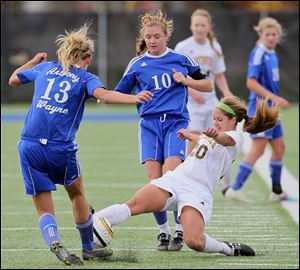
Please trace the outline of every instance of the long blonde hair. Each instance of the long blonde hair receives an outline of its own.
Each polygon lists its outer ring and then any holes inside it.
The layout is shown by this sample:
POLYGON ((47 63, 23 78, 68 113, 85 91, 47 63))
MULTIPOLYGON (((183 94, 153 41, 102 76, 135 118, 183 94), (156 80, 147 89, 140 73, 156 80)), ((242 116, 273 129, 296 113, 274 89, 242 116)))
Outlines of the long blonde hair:
POLYGON ((208 22, 211 27, 209 28, 211 29, 208 33, 207 39, 208 37, 210 44, 212 48, 217 54, 219 57, 223 57, 223 54, 218 51, 218 50, 214 48, 214 42, 217 42, 217 39, 214 33, 213 29, 212 18, 210 14, 207 10, 203 9, 198 9, 194 11, 191 16, 191 22, 193 18, 197 16, 201 16, 206 18, 208 22))
POLYGON ((140 16, 140 34, 138 40, 137 38, 136 47, 136 55, 140 55, 146 51, 146 43, 143 36, 145 28, 149 26, 157 25, 161 26, 167 38, 168 42, 173 32, 173 20, 167 20, 166 15, 160 10, 158 10, 156 14, 149 13, 143 14, 145 15, 140 16))
POLYGON ((94 51, 94 41, 87 36, 88 34, 90 24, 86 23, 80 28, 72 30, 71 32, 65 31, 65 35, 60 34, 57 38, 56 42, 59 47, 57 51, 58 60, 61 64, 63 68, 63 73, 67 72, 70 66, 80 60, 83 60, 92 55, 94 51))
POLYGON ((257 26, 254 26, 254 30, 259 34, 265 29, 269 27, 274 27, 278 31, 279 37, 279 43, 283 35, 285 34, 282 27, 277 20, 271 17, 267 17, 260 20, 257 26))
MULTIPOLYGON (((229 96, 221 99, 220 102, 224 103, 230 107, 236 114, 237 122, 241 122, 244 118, 245 121, 243 127, 243 131, 250 133, 257 133, 265 131, 272 128, 277 124, 279 117, 279 110, 277 106, 273 105, 270 108, 268 105, 268 99, 261 99, 257 100, 256 111, 255 116, 251 117, 247 115, 247 108, 245 102, 241 100, 235 96, 229 96)), ((227 117, 231 118, 236 117, 228 112, 223 111, 227 117)))

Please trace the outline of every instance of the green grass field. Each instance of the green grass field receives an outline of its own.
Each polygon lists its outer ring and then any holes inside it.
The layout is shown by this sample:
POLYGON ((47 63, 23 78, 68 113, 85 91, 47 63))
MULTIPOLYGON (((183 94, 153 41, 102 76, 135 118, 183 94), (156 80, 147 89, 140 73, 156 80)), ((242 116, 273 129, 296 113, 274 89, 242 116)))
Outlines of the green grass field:
MULTIPOLYGON (((253 246, 258 256, 253 257, 228 257, 217 254, 196 253, 185 246, 181 252, 165 253, 156 251, 158 229, 151 213, 134 217, 114 228, 114 239, 111 246, 115 254, 109 260, 88 262, 81 268, 94 269, 153 269, 164 268, 177 269, 208 268, 237 269, 299 269, 299 227, 280 204, 267 201, 269 189, 255 171, 245 186, 244 192, 257 202, 252 205, 234 203, 223 198, 219 186, 215 192, 215 199, 212 217, 205 231, 216 239, 243 242, 253 246)), ((79 157, 83 173, 86 192, 91 204, 98 210, 112 204, 126 202, 135 191, 147 182, 144 168, 138 162, 138 122, 83 122, 76 137, 79 148, 79 157)), ((30 197, 25 195, 18 161, 17 144, 23 124, 22 122, 9 122, 1 121, 1 268, 27 269, 34 268, 56 269, 67 268, 52 255, 43 242, 39 229, 37 217, 30 197)), ((81 249, 79 237, 72 218, 71 205, 63 188, 58 185, 58 190, 53 193, 57 214, 56 213, 61 239, 70 250, 81 256, 81 249)), ((285 163, 290 172, 299 179, 299 132, 298 119, 299 109, 297 104, 290 110, 282 112, 287 148, 285 163)), ((118 106, 104 106, 100 107, 88 106, 87 112, 135 112, 134 107, 118 106)), ((24 106, 4 106, 1 110, 2 114, 8 112, 24 112, 24 106)), ((174 221, 171 213, 169 213, 169 221, 174 232, 174 221)), ((233 176, 238 166, 238 160, 233 167, 233 176)))

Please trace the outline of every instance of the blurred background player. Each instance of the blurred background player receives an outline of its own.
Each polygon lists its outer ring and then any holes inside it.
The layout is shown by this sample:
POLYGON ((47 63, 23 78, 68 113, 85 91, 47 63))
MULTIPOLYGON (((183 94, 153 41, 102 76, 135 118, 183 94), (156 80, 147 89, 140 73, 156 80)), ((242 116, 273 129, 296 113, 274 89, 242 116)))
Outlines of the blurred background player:
MULTIPOLYGON (((213 82, 215 82, 224 97, 232 95, 230 90, 224 73, 226 70, 224 59, 221 46, 218 42, 214 34, 211 15, 207 10, 201 9, 197 9, 192 14, 190 28, 192 36, 180 42, 176 45, 174 50, 186 53, 192 57, 201 67, 213 82)), ((213 121, 212 117, 212 113, 218 101, 215 89, 209 93, 201 93, 189 87, 189 96, 187 105, 190 115, 191 122, 189 128, 193 133, 198 134, 207 128, 212 126, 213 121)), ((227 188, 230 184, 230 169, 224 177, 222 181, 223 189, 227 188)), ((191 152, 195 145, 193 141, 188 141, 187 155, 191 152)))
POLYGON ((224 98, 217 104, 213 114, 214 127, 206 129, 201 135, 195 134, 186 129, 181 129, 177 132, 179 138, 183 140, 188 139, 196 142, 196 146, 186 160, 173 171, 169 171, 161 177, 151 181, 134 194, 126 204, 114 204, 94 214, 100 217, 105 217, 113 226, 125 221, 131 216, 154 211, 171 210, 178 209, 178 217, 183 227, 184 240, 188 247, 199 252, 214 253, 220 253, 230 256, 255 256, 254 250, 247 245, 237 243, 221 242, 204 233, 205 228, 211 217, 213 205, 213 192, 218 182, 231 166, 232 162, 237 158, 242 147, 243 137, 241 130, 236 130, 237 123, 245 120, 243 131, 254 133, 270 129, 276 125, 279 113, 277 107, 268 108, 267 100, 258 102, 257 107, 258 113, 253 117, 248 117, 246 106, 236 97, 232 96, 224 98))
POLYGON ((152 94, 148 92, 139 93, 139 96, 121 94, 114 91, 105 90, 101 80, 97 76, 85 71, 92 62, 92 55, 94 51, 94 42, 87 36, 88 27, 87 23, 79 29, 58 36, 56 41, 59 47, 57 51, 58 61, 47 61, 47 53, 38 53, 28 62, 14 71, 9 80, 9 85, 14 87, 20 84, 34 82, 34 93, 31 106, 26 118, 25 123, 18 146, 21 167, 25 186, 26 194, 31 195, 39 218, 40 229, 45 242, 58 259, 69 265, 82 265, 82 261, 75 255, 70 253, 63 245, 59 237, 51 191, 56 189, 56 184, 63 185, 72 203, 73 214, 82 243, 82 258, 87 260, 106 257, 112 255, 111 251, 93 244, 93 223, 92 216, 89 212, 89 205, 84 191, 82 175, 77 154, 78 146, 75 142, 75 135, 79 127, 83 114, 85 101, 90 97, 94 97, 108 103, 129 103, 136 104, 150 99, 152 94))
MULTIPOLYGON (((171 50, 166 46, 169 40, 173 31, 173 24, 172 20, 167 20, 166 16, 160 10, 155 14, 147 13, 140 18, 140 34, 137 44, 137 57, 133 58, 128 65, 122 78, 115 89, 120 92, 129 93, 135 88, 135 92, 138 93, 143 90, 149 90, 154 94, 153 98, 150 102, 137 106, 138 112, 141 118, 139 129, 139 150, 140 162, 145 165, 148 179, 150 180, 158 178, 168 171, 173 170, 185 159, 186 146, 185 142, 177 138, 176 133, 180 128, 187 128, 189 121, 189 114, 187 109, 188 87, 191 87, 200 91, 209 92, 212 90, 212 85, 210 80, 203 74, 198 64, 190 57, 185 54, 171 50), (185 78, 188 74, 189 78, 185 78)), ((177 219, 177 213, 175 210, 174 215, 176 223, 174 238, 171 240, 170 230, 166 211, 153 213, 160 230, 158 250, 162 251, 167 250, 180 250, 182 246, 182 227, 177 219)))
MULTIPOLYGON (((279 61, 275 51, 276 45, 280 42, 283 33, 282 26, 273 18, 267 17, 260 20, 258 24, 254 28, 257 33, 259 38, 255 47, 250 54, 248 63, 247 86, 250 90, 248 109, 249 116, 253 116, 256 112, 255 108, 258 98, 270 98, 269 106, 272 102, 285 109, 289 108, 290 104, 287 100, 279 96, 279 61)), ((253 169, 255 162, 262 156, 267 145, 269 142, 272 149, 270 164, 270 174, 272 181, 272 191, 269 198, 272 201, 288 200, 293 199, 283 191, 281 185, 281 173, 283 165, 283 159, 285 148, 282 125, 280 121, 272 130, 251 135, 252 143, 250 150, 246 155, 240 165, 234 182, 232 186, 226 190, 225 197, 236 201, 247 202, 251 201, 240 191, 247 180, 253 169)))

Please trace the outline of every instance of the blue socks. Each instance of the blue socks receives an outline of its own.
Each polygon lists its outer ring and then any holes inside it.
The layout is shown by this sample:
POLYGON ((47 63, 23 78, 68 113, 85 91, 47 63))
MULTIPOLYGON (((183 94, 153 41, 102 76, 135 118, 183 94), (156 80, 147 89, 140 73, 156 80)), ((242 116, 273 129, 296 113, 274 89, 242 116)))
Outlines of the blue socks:
POLYGON ((248 178, 253 169, 253 165, 250 164, 250 163, 243 161, 240 164, 237 175, 235 179, 235 181, 233 185, 231 186, 233 190, 237 190, 241 189, 244 184, 248 178))
POLYGON ((87 221, 83 223, 77 224, 77 227, 76 227, 79 231, 80 236, 82 244, 82 249, 88 250, 92 250, 94 249, 93 232, 93 222, 92 215, 91 213, 87 221))
POLYGON ((177 217, 178 213, 177 209, 176 211, 173 211, 173 213, 174 219, 176 224, 180 224, 180 223, 177 217))
MULTIPOLYGON (((160 231, 165 233, 170 234, 170 232, 167 215, 167 211, 162 211, 164 212, 153 212, 154 215, 157 223, 160 229, 160 231)), ((178 211, 173 211, 174 219, 176 223, 176 230, 183 231, 182 226, 179 221, 177 217, 178 211)))
MULTIPOLYGON (((41 216, 39 220, 40 228, 43 238, 45 242, 51 250, 51 246, 52 242, 57 240, 57 241, 61 242, 58 233, 57 229, 57 225, 55 217, 51 214, 50 213, 46 213, 41 216)), ((79 224, 77 224, 77 228, 79 231, 82 244, 82 248, 88 250, 93 250, 94 246, 93 235, 93 224, 92 215, 90 214, 89 218, 86 222, 79 224)))
POLYGON ((158 225, 162 225, 166 223, 167 221, 167 211, 164 211, 160 212, 153 212, 155 218, 158 225))
MULTIPOLYGON (((279 194, 282 192, 281 187, 281 174, 283 165, 283 161, 281 160, 271 160, 270 163, 270 174, 272 181, 272 189, 274 193, 279 194)), ((240 164, 237 175, 235 179, 235 181, 231 188, 234 190, 240 190, 248 178, 253 169, 253 165, 250 164, 244 161, 243 160, 240 164)))
POLYGON ((43 238, 45 242, 51 250, 51 243, 56 240, 60 242, 60 240, 57 229, 57 225, 55 217, 52 214, 48 213, 44 213, 39 219, 40 228, 43 238))
POLYGON ((282 193, 281 184, 281 173, 283 165, 283 161, 281 160, 271 160, 270 163, 270 174, 272 181, 272 191, 277 194, 278 194, 282 193))

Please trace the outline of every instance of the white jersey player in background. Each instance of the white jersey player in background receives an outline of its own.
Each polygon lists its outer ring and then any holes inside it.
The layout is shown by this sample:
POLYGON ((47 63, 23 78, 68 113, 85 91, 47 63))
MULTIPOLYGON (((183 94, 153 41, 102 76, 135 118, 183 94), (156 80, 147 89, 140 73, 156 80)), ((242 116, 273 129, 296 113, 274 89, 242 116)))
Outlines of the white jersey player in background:
MULTIPOLYGON (((226 70, 222 49, 215 36, 212 27, 212 21, 210 13, 203 9, 196 9, 191 16, 191 28, 192 36, 180 42, 176 45, 174 50, 177 51, 186 53, 192 57, 200 65, 202 70, 206 72, 209 77, 217 86, 221 91, 224 97, 232 95, 230 90, 224 73, 226 70)), ((218 103, 218 100, 215 89, 211 92, 207 93, 201 93, 189 87, 189 96, 187 105, 190 115, 191 122, 189 128, 194 134, 200 134, 200 131, 212 126, 213 121, 212 117, 212 113, 216 104, 218 103)), ((224 191, 231 183, 230 169, 228 170, 222 182, 224 191)), ((187 155, 191 152, 195 145, 194 141, 189 141, 187 149, 187 155)))
POLYGON ((236 131, 237 123, 245 120, 243 131, 251 133, 254 133, 274 127, 277 123, 279 111, 276 107, 269 108, 266 101, 259 100, 257 106, 257 114, 253 117, 248 117, 246 106, 236 97, 233 96, 224 98, 217 104, 213 113, 213 117, 214 127, 206 129, 201 135, 194 134, 186 129, 180 129, 177 133, 179 138, 184 140, 187 139, 195 142, 196 146, 186 160, 178 166, 173 171, 169 171, 161 177, 153 180, 138 191, 133 196, 126 204, 115 204, 97 212, 93 215, 106 218, 113 225, 119 224, 127 220, 130 216, 157 211, 161 211, 178 209, 178 217, 183 228, 183 235, 185 243, 192 249, 200 252, 215 253, 219 253, 231 256, 255 256, 254 250, 247 245, 237 243, 221 242, 204 233, 204 229, 210 219, 213 205, 213 192, 218 181, 230 167, 232 162, 235 160, 241 149, 243 137, 241 131, 236 131))

